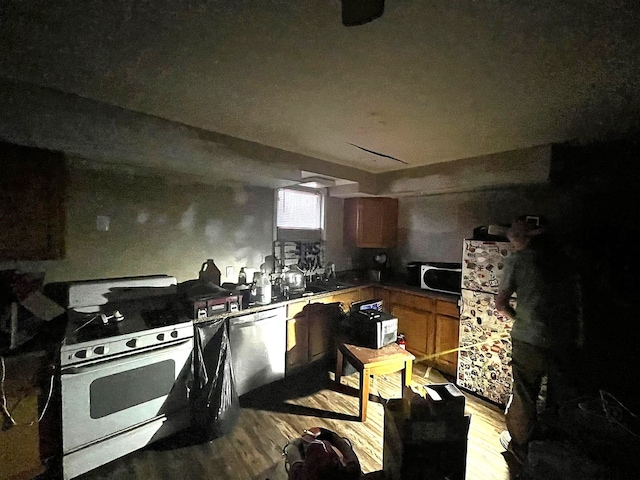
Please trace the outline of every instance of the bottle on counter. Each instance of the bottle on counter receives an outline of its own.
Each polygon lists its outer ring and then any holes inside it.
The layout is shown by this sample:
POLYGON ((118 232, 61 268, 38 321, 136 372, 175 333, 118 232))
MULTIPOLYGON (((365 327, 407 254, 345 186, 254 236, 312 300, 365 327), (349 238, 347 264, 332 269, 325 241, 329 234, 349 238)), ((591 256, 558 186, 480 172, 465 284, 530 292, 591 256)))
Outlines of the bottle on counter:
POLYGON ((214 263, 213 259, 207 259, 207 261, 202 264, 201 269, 199 273, 199 279, 204 282, 210 282, 214 284, 219 286, 221 283, 221 273, 218 267, 214 263))
POLYGON ((247 283, 247 279, 245 269, 246 268, 242 267, 241 268, 238 275, 238 285, 244 285, 247 283))

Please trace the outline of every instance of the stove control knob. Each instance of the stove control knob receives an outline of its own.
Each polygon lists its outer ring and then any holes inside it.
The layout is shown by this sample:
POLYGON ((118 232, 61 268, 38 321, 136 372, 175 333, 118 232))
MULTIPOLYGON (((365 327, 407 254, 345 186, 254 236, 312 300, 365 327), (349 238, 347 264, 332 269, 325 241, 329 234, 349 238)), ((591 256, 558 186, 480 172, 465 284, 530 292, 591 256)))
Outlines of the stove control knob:
POLYGON ((126 346, 130 348, 134 348, 137 346, 138 340, 134 338, 126 342, 126 346))
POLYGON ((109 348, 106 346, 98 346, 94 348, 94 353, 99 355, 103 355, 109 352, 109 348))
POLYGON ((89 358, 90 357, 92 353, 91 349, 82 349, 84 350, 80 350, 75 353, 75 357, 83 359, 85 358, 89 358))
POLYGON ((170 333, 171 337, 175 339, 176 338, 178 337, 178 332, 174 330, 170 333))
POLYGON ((158 337, 156 337, 158 341, 163 341, 165 337, 165 334, 163 333, 161 333, 156 336, 158 337))

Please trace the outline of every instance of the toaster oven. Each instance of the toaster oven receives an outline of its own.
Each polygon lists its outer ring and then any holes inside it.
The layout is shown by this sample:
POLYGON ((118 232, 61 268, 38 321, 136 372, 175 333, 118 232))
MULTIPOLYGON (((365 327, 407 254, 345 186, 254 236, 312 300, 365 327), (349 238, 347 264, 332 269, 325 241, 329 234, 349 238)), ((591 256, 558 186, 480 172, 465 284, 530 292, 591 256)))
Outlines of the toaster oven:
POLYGON ((397 339, 398 319, 386 313, 372 309, 366 309, 351 313, 350 317, 351 329, 350 343, 367 348, 378 349, 396 341, 397 339))

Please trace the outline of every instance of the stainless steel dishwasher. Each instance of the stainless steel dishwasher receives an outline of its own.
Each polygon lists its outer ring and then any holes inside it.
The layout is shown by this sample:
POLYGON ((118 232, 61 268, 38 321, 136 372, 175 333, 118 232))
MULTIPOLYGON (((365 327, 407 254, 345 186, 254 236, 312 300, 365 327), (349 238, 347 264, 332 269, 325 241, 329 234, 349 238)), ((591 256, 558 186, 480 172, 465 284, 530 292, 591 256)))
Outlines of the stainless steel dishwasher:
POLYGON ((284 378, 285 372, 286 338, 286 307, 282 306, 254 313, 232 317, 230 321, 230 336, 232 360, 232 364, 238 395, 241 395, 266 384, 284 378))

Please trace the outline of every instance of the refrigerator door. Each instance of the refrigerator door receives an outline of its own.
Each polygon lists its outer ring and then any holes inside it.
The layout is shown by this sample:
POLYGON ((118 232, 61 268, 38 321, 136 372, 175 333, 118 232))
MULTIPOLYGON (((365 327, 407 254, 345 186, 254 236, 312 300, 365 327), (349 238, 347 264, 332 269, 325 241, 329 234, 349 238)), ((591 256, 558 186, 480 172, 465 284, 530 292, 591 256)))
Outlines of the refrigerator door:
MULTIPOLYGON (((506 405, 512 390, 512 378, 510 362, 511 358, 511 342, 510 333, 513 321, 499 314, 495 308, 495 295, 463 289, 462 294, 462 305, 460 317, 460 348, 458 360, 457 385, 499 404, 506 405)), ((514 299, 511 304, 515 306, 514 299)))
POLYGON ((497 294, 500 283, 500 279, 504 264, 504 259, 513 252, 513 246, 508 242, 491 242, 475 240, 464 240, 462 263, 462 289, 497 294))

